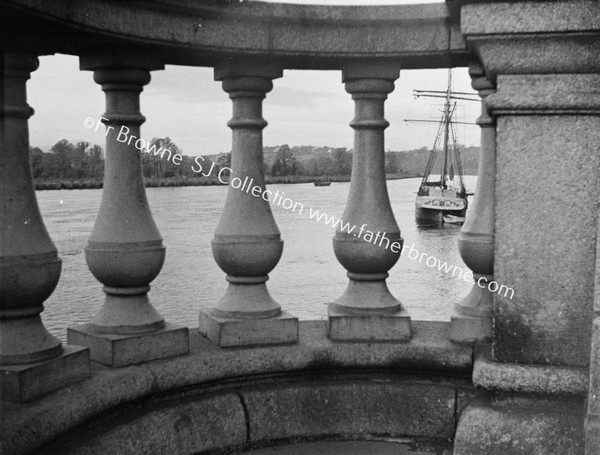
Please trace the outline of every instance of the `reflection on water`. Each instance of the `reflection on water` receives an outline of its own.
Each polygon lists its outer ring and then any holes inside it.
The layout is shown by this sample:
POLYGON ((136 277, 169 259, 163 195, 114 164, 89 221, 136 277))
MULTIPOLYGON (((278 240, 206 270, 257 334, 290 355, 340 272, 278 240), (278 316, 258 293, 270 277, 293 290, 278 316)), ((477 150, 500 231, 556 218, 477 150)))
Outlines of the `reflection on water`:
MULTIPOLYGON (((199 187, 149 188, 146 192, 156 221, 167 247, 167 257, 161 273, 153 283, 150 298, 157 309, 171 322, 197 327, 198 309, 214 305, 225 292, 226 284, 224 275, 212 258, 210 243, 222 210, 227 188, 219 186, 199 187)), ((333 228, 310 218, 308 212, 310 207, 337 217, 342 216, 350 183, 335 183, 327 187, 316 187, 312 184, 270 185, 271 190, 285 192, 285 196, 304 205, 304 212, 300 214, 273 206, 273 212, 285 243, 282 259, 270 276, 268 286, 273 297, 287 310, 303 319, 326 319, 327 303, 341 295, 347 284, 344 268, 336 261, 332 246, 333 228)), ((403 303, 414 319, 448 320, 454 302, 462 298, 469 290, 470 284, 425 264, 426 257, 431 256, 466 269, 458 253, 456 241, 460 226, 448 225, 441 229, 418 228, 414 218, 414 198, 420 179, 387 181, 391 204, 407 248, 412 248, 426 254, 421 262, 409 259, 405 253, 390 273, 388 285, 393 295, 403 303)), ((63 261, 61 280, 54 294, 47 300, 43 318, 48 329, 63 339, 68 325, 88 322, 103 303, 102 285, 93 278, 86 265, 84 250, 99 207, 101 190, 61 190, 37 192, 38 201, 48 230, 63 261)), ((467 188, 475 188, 476 177, 466 177, 467 188)))

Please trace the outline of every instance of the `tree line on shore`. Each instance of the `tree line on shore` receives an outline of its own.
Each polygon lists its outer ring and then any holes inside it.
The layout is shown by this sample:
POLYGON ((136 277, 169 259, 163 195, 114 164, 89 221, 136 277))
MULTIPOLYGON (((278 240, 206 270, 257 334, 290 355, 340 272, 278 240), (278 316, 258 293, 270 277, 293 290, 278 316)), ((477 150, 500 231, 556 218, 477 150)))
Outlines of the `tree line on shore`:
MULTIPOLYGON (((104 171, 104 152, 101 146, 82 141, 74 143, 62 138, 47 153, 36 147, 30 147, 32 170, 37 189, 54 188, 101 188, 104 171)), ((345 148, 306 146, 291 146, 285 145, 263 148, 264 170, 268 182, 280 182, 284 183, 312 181, 318 178, 325 178, 336 181, 348 180, 352 169, 353 152, 345 148)), ((147 186, 164 186, 180 184, 219 184, 219 173, 226 175, 231 165, 231 153, 197 157, 184 155, 182 151, 169 137, 153 139, 146 150, 141 153, 142 172, 147 186)), ((400 152, 388 151, 385 155, 385 173, 396 178, 422 176, 429 150, 424 148, 400 152)), ((478 147, 470 147, 462 149, 463 167, 466 174, 476 174, 478 154, 478 147)))

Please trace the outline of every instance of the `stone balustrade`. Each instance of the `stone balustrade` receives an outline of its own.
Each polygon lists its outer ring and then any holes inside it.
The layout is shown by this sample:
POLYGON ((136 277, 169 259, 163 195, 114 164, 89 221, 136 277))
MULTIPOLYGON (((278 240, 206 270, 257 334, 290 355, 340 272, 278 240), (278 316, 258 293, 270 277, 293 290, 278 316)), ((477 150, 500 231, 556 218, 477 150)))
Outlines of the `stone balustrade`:
POLYGON ((393 438, 431 444, 458 455, 527 453, 598 454, 598 334, 600 153, 600 98, 595 88, 600 81, 600 5, 582 1, 482 3, 452 1, 438 5, 374 7, 304 6, 219 2, 197 5, 180 0, 140 3, 1 0, 2 103, 0 111, 0 451, 10 453, 105 453, 119 449, 123 453, 198 453, 317 438, 393 438), (271 298, 265 282, 282 257, 283 241, 267 200, 230 188, 212 244, 213 257, 229 281, 224 297, 199 315, 199 328, 178 327, 164 320, 151 304, 149 288, 163 266, 165 248, 147 202, 136 143, 116 140, 120 132, 139 138, 143 119, 139 102, 142 89, 165 64, 210 66, 232 101, 232 179, 250 179, 262 191, 265 187, 262 156, 263 101, 285 68, 338 70, 355 106, 353 170, 343 220, 380 236, 379 241, 337 230, 332 246, 349 279, 347 290, 329 306, 328 323, 299 322, 286 305, 271 298), (404 69, 467 66, 482 102, 482 140, 476 196, 457 244, 476 281, 449 322, 416 321, 385 285, 389 271, 399 259, 403 238, 389 203, 384 172, 384 104, 404 69), (106 94, 106 171, 101 206, 85 252, 90 271, 103 286, 104 306, 86 325, 69 327, 66 346, 46 330, 39 315, 61 276, 60 260, 38 209, 30 167, 26 83, 40 56, 58 52, 74 53, 106 94), (490 292, 493 279, 516 289, 510 298, 490 292))

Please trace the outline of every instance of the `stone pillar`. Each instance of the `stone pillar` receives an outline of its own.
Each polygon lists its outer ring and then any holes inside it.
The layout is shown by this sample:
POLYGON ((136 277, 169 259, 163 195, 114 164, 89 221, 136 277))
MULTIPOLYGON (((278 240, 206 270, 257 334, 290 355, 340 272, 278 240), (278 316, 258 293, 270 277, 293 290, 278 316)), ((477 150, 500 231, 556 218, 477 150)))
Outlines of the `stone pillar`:
POLYGON ((600 86, 600 67, 595 46, 600 43, 600 32, 593 18, 600 14, 600 4, 576 2, 554 2, 552 12, 537 3, 516 3, 509 11, 500 4, 464 6, 462 27, 468 41, 480 57, 487 76, 496 81, 497 92, 488 96, 487 105, 497 122, 497 167, 494 279, 500 284, 513 289, 514 293, 497 292, 494 296, 493 355, 498 361, 576 366, 587 366, 590 356, 592 303, 593 299, 598 194, 600 190, 600 156, 596 147, 600 140, 600 96, 594 88, 600 86), (572 37, 584 30, 588 38, 582 42, 572 37), (577 16, 566 26, 560 18, 577 16))
POLYGON ((222 81, 223 89, 228 92, 233 104, 233 117, 227 124, 232 130, 231 175, 219 174, 221 181, 229 181, 229 187, 223 212, 212 243, 213 255, 220 268, 227 274, 228 288, 224 296, 213 309, 200 311, 200 331, 219 346, 246 346, 250 345, 292 343, 298 340, 298 319, 281 311, 281 307, 270 295, 266 286, 268 276, 280 259, 283 249, 283 244, 268 201, 276 203, 281 196, 266 189, 264 180, 262 146, 262 131, 268 124, 262 117, 262 101, 273 86, 272 80, 283 75, 280 67, 254 61, 229 60, 215 66, 215 80, 222 81))
POLYGON ((40 317, 44 301, 52 294, 59 280, 61 269, 61 261, 44 225, 38 206, 34 190, 29 155, 28 119, 34 112, 27 104, 26 91, 26 82, 38 65, 38 58, 32 53, 4 51, 1 55, 3 62, 0 67, 2 99, 0 109, 0 399, 4 401, 28 401, 53 390, 89 377, 89 351, 84 347, 65 346, 45 329, 40 317))
POLYGON ((600 91, 599 28, 600 3, 577 1, 554 1, 551 6, 537 2, 463 4, 461 8, 461 29, 469 46, 481 61, 487 78, 494 82, 496 92, 488 96, 486 102, 490 115, 496 119, 496 160, 494 280, 504 288, 493 294, 493 327, 491 351, 476 353, 473 370, 473 382, 482 392, 489 391, 486 399, 471 403, 462 411, 454 442, 454 455, 482 453, 491 455, 511 453, 517 446, 520 453, 583 454, 585 441, 584 420, 591 347, 600 183, 600 91))
POLYGON ((150 283, 160 272, 165 258, 165 248, 152 216, 145 192, 141 166, 140 126, 146 119, 140 114, 139 99, 143 86, 150 81, 150 70, 164 68, 141 51, 119 49, 93 52, 81 57, 81 69, 94 71, 94 79, 106 94, 106 112, 103 116, 106 127, 106 164, 101 206, 86 251, 86 260, 93 275, 104 285, 105 301, 99 313, 86 325, 68 328, 68 340, 90 347, 92 360, 111 366, 120 366, 185 354, 189 351, 188 329, 165 323, 164 319, 154 308, 148 298, 150 283))
MULTIPOLYGON (((466 265, 473 271, 474 284, 470 292, 462 301, 455 304, 454 313, 451 318, 450 336, 453 341, 467 342, 477 340, 490 340, 492 332, 492 306, 493 296, 488 287, 493 281, 494 243, 496 156, 496 125, 494 119, 488 114, 485 102, 487 96, 494 92, 494 86, 485 76, 482 66, 478 63, 472 63, 469 68, 473 88, 478 91, 482 101, 482 112, 477 122, 481 128, 481 143, 477 183, 474 200, 468 212, 466 221, 459 234, 458 245, 461 256, 466 265)), ((492 290, 496 287, 493 283, 492 290)))
POLYGON ((400 302, 391 295, 385 281, 391 268, 399 259, 403 242, 389 202, 384 165, 384 131, 389 124, 384 118, 384 101, 394 88, 394 82, 399 76, 399 64, 392 62, 362 61, 345 64, 342 74, 346 89, 355 102, 355 117, 350 124, 354 130, 354 150, 351 183, 346 207, 342 216, 343 224, 338 226, 333 241, 335 256, 348 272, 349 284, 343 295, 329 305, 329 337, 334 340, 347 341, 398 341, 410 339, 410 319, 400 302))

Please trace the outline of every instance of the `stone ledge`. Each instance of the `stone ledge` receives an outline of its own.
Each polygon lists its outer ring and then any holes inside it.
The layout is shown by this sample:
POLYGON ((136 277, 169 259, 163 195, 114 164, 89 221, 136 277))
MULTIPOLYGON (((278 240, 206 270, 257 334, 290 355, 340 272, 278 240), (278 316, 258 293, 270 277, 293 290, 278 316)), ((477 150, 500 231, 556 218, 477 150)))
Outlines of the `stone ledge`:
POLYGON ((452 450, 451 445, 448 441, 441 441, 437 444, 429 442, 407 440, 403 438, 399 440, 391 440, 387 438, 385 440, 353 441, 332 441, 310 442, 300 443, 289 445, 278 446, 275 451, 271 448, 252 450, 249 454, 254 455, 302 455, 308 454, 313 455, 329 455, 333 454, 360 455, 368 454, 373 455, 451 455, 452 450))
POLYGON ((371 377, 348 377, 341 375, 330 381, 314 380, 310 382, 278 380, 276 385, 260 386, 240 390, 248 411, 251 442, 275 440, 292 440, 305 437, 320 437, 345 435, 359 439, 367 439, 374 436, 407 437, 431 437, 452 439, 457 424, 455 414, 457 391, 461 386, 455 383, 431 381, 410 377, 375 375, 371 377))
POLYGON ((545 403, 541 406, 533 400, 519 399, 515 402, 510 401, 501 405, 495 404, 486 399, 480 399, 467 406, 460 417, 454 441, 454 455, 482 455, 531 454, 584 455, 584 434, 583 429, 584 413, 583 398, 573 397, 571 399, 545 403))
POLYGON ((242 452, 248 449, 310 440, 379 439, 403 439, 408 442, 450 443, 456 426, 456 401, 459 393, 472 391, 468 377, 446 376, 433 378, 417 374, 387 372, 293 373, 245 378, 172 391, 121 405, 77 426, 36 451, 40 455, 102 455, 106 454, 135 455, 141 453, 168 454, 242 452))
POLYGON ((494 391, 553 395, 558 394, 585 395, 588 391, 589 375, 588 369, 583 367, 564 367, 540 365, 532 365, 501 363, 493 361, 491 357, 491 345, 481 345, 476 348, 475 360, 473 370, 473 383, 487 390, 494 391))
POLYGON ((497 75, 497 91, 486 98, 486 105, 492 115, 528 115, 539 114, 543 115, 556 114, 598 114, 600 110, 600 94, 590 91, 589 87, 598 86, 600 82, 600 76, 596 74, 525 74, 513 75, 497 75))
POLYGON ((102 417, 96 422, 81 426, 36 452, 40 455, 94 455, 117 454, 121 455, 154 454, 195 454, 232 446, 241 446, 247 441, 246 418, 243 406, 238 395, 234 391, 217 394, 203 394, 176 399, 177 402, 166 405, 158 400, 152 400, 118 409, 102 417))
POLYGON ((600 5, 596 2, 553 1, 551 7, 545 2, 507 2, 471 4, 463 6, 461 21, 463 33, 468 34, 514 34, 551 33, 562 34, 570 32, 580 32, 584 33, 600 29, 598 18, 600 13, 600 5))
POLYGON ((182 388, 192 387, 207 383, 235 378, 284 372, 376 369, 400 372, 409 370, 430 371, 434 374, 470 374, 472 365, 472 347, 454 344, 448 340, 448 322, 412 321, 413 339, 404 343, 336 343, 327 339, 327 321, 301 321, 299 344, 250 348, 219 348, 198 334, 198 330, 190 330, 190 355, 119 368, 108 368, 92 362, 92 378, 62 389, 28 405, 0 403, 0 453, 22 454, 32 451, 85 421, 125 403, 182 388))

